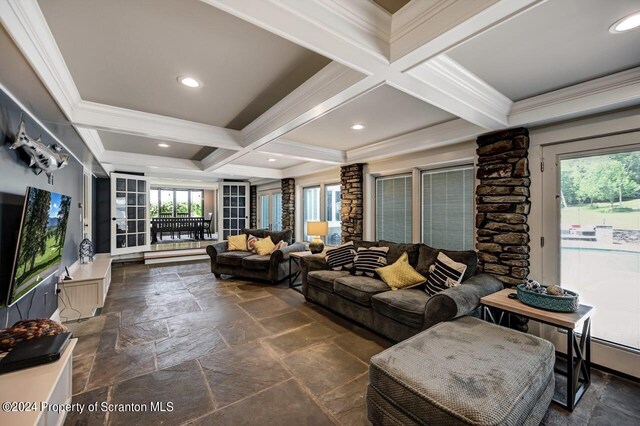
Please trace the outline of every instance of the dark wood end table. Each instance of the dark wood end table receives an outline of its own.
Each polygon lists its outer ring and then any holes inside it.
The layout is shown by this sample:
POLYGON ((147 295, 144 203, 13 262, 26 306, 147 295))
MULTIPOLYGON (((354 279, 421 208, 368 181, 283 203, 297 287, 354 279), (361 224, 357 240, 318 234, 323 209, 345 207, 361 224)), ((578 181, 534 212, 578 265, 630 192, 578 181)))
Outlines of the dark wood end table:
POLYGON ((301 259, 307 256, 312 255, 311 251, 304 251, 302 252, 295 252, 289 253, 289 269, 290 273, 289 277, 289 287, 298 291, 301 291, 297 288, 303 284, 295 284, 301 274, 301 259), (291 273, 293 269, 293 265, 297 265, 298 269, 295 273, 291 273))

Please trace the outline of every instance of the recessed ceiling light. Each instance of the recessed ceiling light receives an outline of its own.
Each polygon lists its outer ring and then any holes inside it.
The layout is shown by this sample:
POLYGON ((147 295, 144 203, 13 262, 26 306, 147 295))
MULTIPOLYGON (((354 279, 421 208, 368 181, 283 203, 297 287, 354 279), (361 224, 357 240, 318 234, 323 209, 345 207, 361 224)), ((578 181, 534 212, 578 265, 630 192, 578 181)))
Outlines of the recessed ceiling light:
POLYGON ((365 125, 361 123, 355 123, 357 124, 353 124, 351 127, 352 130, 363 130, 365 127, 365 125))
POLYGON ((612 24, 609 30, 612 33, 620 33, 628 31, 636 28, 640 26, 640 12, 635 12, 635 13, 628 15, 612 24))
POLYGON ((270 162, 274 162, 277 160, 274 158, 268 158, 268 160, 266 161, 270 162))
POLYGON ((197 88, 203 85, 202 84, 199 80, 198 80, 192 77, 186 76, 181 76, 177 79, 180 84, 181 84, 190 88, 197 88))
POLYGON ((163 148, 169 148, 170 146, 169 144, 165 143, 158 143, 157 146, 163 148))

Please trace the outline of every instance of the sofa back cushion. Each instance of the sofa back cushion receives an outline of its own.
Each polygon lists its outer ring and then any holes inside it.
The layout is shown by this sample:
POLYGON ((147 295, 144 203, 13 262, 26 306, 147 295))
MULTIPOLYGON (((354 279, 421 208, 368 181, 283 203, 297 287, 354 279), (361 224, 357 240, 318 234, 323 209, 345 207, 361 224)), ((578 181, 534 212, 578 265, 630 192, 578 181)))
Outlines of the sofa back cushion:
POLYGON ((477 253, 472 250, 464 251, 442 250, 436 249, 422 243, 419 250, 418 263, 416 269, 419 273, 427 277, 428 277, 430 266, 434 264, 439 252, 441 252, 456 262, 462 263, 467 266, 466 270, 462 278, 463 282, 475 274, 477 269, 478 261, 477 253))
POLYGON ((361 248, 369 248, 378 246, 380 244, 376 241, 368 241, 355 239, 351 241, 353 241, 354 245, 356 251, 361 248))
POLYGON ((289 245, 292 244, 293 232, 291 229, 287 229, 280 231, 271 231, 264 229, 242 229, 242 233, 249 235, 253 235, 259 238, 264 238, 270 236, 273 243, 276 244, 282 241, 286 241, 289 245))
POLYGON ((414 244, 408 243, 398 243, 390 241, 384 240, 379 240, 379 246, 384 247, 389 247, 389 250, 387 254, 387 263, 390 264, 395 263, 402 255, 405 251, 407 253, 408 257, 409 264, 414 268, 416 268, 418 264, 419 251, 420 247, 419 243, 414 244))

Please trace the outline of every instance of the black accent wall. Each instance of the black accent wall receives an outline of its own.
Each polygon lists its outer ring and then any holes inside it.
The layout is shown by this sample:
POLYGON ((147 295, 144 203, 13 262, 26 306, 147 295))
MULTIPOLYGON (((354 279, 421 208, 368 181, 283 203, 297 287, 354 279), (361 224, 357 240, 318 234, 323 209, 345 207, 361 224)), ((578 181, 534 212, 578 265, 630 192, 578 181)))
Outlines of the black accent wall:
POLYGON ((0 328, 13 324, 21 318, 49 318, 57 308, 57 298, 55 294, 55 285, 58 274, 77 260, 77 248, 83 237, 83 227, 81 219, 82 211, 77 204, 83 202, 83 165, 71 155, 68 166, 54 173, 54 184, 50 185, 45 174, 37 176, 24 160, 20 152, 9 149, 19 125, 21 113, 24 114, 27 132, 32 137, 42 136, 43 142, 48 145, 57 143, 27 112, 22 110, 7 94, 0 90, 0 250, 0 328), (59 273, 46 280, 11 307, 5 306, 21 217, 27 186, 32 186, 71 196, 72 202, 61 266, 59 273))

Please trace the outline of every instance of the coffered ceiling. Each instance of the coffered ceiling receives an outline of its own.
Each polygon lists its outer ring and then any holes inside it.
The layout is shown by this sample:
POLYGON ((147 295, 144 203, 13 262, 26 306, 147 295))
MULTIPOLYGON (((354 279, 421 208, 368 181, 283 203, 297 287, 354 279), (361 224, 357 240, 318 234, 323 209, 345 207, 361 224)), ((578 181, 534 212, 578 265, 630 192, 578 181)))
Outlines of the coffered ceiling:
MULTIPOLYGON (((19 51, 60 109, 49 125, 74 130, 105 170, 141 171, 155 176, 209 180, 224 178, 275 179, 294 177, 351 162, 364 162, 469 140, 483 133, 514 126, 534 126, 640 104, 640 29, 616 35, 608 31, 613 22, 640 9, 636 0, 353 0, 141 0, 0 0, 0 20, 13 42, 0 53, 3 64, 19 51), (190 76, 203 84, 196 89, 179 85, 178 76, 190 76), (354 123, 364 123, 364 130, 351 130, 354 123)), ((11 67, 0 66, 5 87, 25 94, 11 67)))

